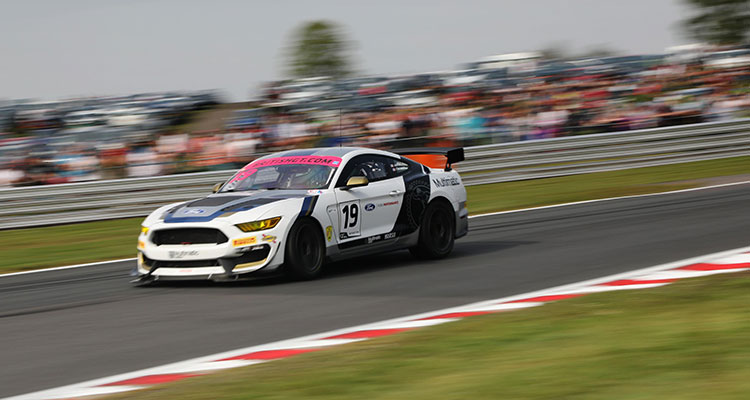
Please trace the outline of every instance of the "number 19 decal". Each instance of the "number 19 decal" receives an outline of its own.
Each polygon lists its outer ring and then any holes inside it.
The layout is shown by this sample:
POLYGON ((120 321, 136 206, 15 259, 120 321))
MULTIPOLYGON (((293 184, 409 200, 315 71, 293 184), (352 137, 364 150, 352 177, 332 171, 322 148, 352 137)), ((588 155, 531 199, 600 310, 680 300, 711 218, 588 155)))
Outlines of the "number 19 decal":
POLYGON ((340 233, 341 239, 347 239, 345 238, 360 236, 360 226, 361 219, 359 201, 350 201, 352 202, 340 203, 340 233))

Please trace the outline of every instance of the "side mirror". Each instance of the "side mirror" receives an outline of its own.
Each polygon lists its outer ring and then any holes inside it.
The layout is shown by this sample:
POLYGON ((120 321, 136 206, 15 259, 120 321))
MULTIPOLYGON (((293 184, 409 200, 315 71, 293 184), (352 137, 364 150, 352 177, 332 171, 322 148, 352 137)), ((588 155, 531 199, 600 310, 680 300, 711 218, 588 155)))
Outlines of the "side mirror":
POLYGON ((214 185, 212 191, 213 193, 217 193, 219 191, 223 184, 223 182, 221 182, 214 185))
POLYGON ((369 181, 366 177, 362 176, 356 176, 348 179, 346 186, 341 189, 346 190, 350 190, 348 189, 365 186, 369 185, 369 181))

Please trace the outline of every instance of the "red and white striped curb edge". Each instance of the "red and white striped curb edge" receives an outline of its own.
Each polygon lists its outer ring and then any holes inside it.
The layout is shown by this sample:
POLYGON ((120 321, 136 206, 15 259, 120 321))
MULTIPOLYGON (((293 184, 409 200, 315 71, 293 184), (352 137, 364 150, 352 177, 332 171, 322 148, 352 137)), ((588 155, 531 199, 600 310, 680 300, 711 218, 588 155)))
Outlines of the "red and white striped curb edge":
POLYGON ((289 357, 299 354, 322 350, 328 347, 355 342, 458 320, 471 316, 538 306, 551 302, 597 292, 651 288, 666 285, 680 279, 750 270, 750 247, 745 247, 586 281, 499 299, 490 300, 466 305, 302 337, 230 351, 170 364, 18 396, 10 397, 4 400, 35 400, 71 399, 124 392, 146 388, 156 384, 172 382, 225 369, 246 366, 289 357))

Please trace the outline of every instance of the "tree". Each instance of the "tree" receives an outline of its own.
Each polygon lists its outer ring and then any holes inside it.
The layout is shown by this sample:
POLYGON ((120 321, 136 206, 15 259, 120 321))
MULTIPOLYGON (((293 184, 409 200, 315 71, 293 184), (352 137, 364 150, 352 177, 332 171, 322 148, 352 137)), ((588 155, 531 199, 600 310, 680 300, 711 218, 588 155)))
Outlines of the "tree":
POLYGON ((581 58, 600 58, 611 57, 616 56, 619 52, 604 44, 599 44, 587 48, 587 49, 578 56, 581 58))
POLYGON ((684 21, 684 26, 693 37, 705 42, 720 45, 737 45, 747 43, 750 38, 750 0, 684 0, 697 10, 696 15, 684 21))
POLYGON ((539 51, 544 59, 555 59, 560 60, 570 58, 569 52, 565 44, 561 42, 553 42, 545 47, 539 51))
POLYGON ((351 61, 349 56, 350 44, 344 39, 340 28, 336 24, 326 21, 314 21, 306 23, 295 31, 288 55, 289 60, 288 71, 291 76, 299 78, 321 76, 329 76, 337 78, 351 74, 351 61))
POLYGON ((567 60, 574 59, 597 58, 609 57, 616 56, 620 52, 604 44, 599 44, 591 46, 580 52, 574 52, 569 50, 564 43, 557 42, 551 44, 540 50, 538 52, 542 54, 542 58, 549 60, 567 60))

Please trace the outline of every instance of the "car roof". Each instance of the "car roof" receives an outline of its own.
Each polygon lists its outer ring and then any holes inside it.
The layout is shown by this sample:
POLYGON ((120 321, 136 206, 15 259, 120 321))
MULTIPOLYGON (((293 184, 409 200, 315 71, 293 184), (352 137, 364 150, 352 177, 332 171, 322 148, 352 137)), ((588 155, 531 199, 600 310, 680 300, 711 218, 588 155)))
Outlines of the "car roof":
POLYGON ((359 147, 328 147, 324 148, 312 148, 291 150, 274 153, 266 156, 263 158, 298 156, 331 156, 344 158, 347 155, 351 153, 368 153, 388 155, 399 157, 396 155, 385 151, 374 149, 359 147))

